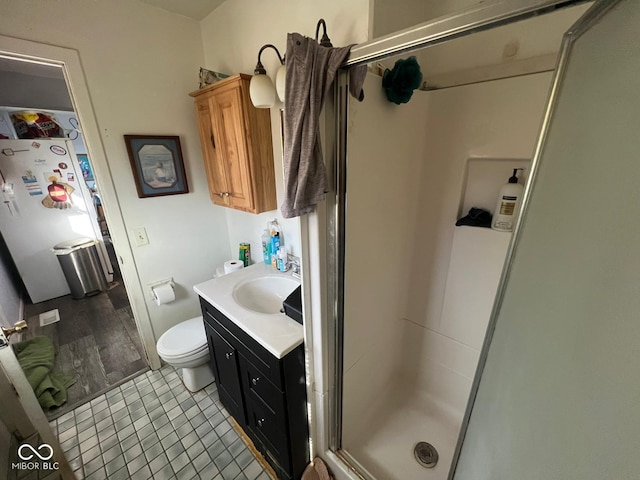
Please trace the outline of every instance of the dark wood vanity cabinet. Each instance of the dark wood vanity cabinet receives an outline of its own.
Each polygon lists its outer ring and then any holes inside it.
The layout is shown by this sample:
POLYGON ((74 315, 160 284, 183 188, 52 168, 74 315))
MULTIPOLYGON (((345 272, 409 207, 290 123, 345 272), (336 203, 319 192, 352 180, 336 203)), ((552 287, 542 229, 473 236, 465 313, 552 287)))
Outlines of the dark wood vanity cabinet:
POLYGON ((213 328, 209 324, 205 323, 205 328, 207 335, 211 361, 214 366, 214 371, 220 399, 230 413, 238 422, 242 423, 246 422, 245 412, 241 401, 242 397, 240 382, 240 378, 238 377, 239 357, 237 350, 230 344, 213 328))
POLYGON ((275 471, 280 479, 299 479, 309 460, 309 449, 304 354, 303 345, 299 346, 279 360, 209 303, 201 298, 201 304, 212 364, 221 402, 242 428, 275 471))

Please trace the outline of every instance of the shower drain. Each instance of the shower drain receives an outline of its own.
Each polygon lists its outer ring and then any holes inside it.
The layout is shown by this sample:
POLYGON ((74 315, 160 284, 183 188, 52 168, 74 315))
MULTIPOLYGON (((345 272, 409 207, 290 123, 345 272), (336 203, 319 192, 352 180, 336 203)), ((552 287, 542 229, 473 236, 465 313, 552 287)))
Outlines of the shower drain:
POLYGON ((418 442, 414 448, 414 455, 419 464, 426 468, 433 468, 437 463, 439 456, 437 450, 430 444, 426 442, 418 442))

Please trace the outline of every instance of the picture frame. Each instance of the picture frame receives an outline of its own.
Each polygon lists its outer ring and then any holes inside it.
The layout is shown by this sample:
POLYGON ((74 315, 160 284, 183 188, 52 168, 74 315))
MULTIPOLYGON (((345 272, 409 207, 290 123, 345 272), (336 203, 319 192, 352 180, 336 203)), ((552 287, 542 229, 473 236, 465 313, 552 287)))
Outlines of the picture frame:
POLYGON ((188 185, 180 143, 179 136, 141 135, 124 135, 124 137, 139 198, 144 198, 189 193, 188 185))

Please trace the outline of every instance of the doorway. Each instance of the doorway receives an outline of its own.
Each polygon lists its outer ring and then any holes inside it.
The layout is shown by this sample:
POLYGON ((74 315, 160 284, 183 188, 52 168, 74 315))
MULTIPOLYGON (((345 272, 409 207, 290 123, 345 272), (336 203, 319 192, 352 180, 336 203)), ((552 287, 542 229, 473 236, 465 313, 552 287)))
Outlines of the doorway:
MULTIPOLYGON (((26 61, 54 66, 62 70, 73 108, 78 115, 78 122, 87 140, 87 154, 91 160, 100 193, 101 206, 104 210, 104 221, 108 222, 107 244, 114 247, 109 249, 116 277, 107 292, 77 302, 62 296, 58 309, 63 323, 65 315, 77 323, 82 316, 93 316, 101 325, 86 326, 85 330, 108 330, 112 333, 129 336, 128 343, 120 338, 94 340, 93 353, 100 354, 100 343, 107 357, 136 357, 128 368, 106 370, 104 360, 85 362, 85 372, 100 372, 103 382, 82 379, 78 388, 84 395, 82 399, 78 391, 73 397, 78 403, 86 401, 113 385, 124 381, 134 373, 150 366, 157 368, 161 364, 153 347, 154 339, 140 283, 118 204, 117 198, 101 142, 77 52, 72 50, 0 36, 0 56, 17 61, 26 61), (123 341, 127 345, 120 350, 123 341), (114 323, 120 327, 112 329, 114 323)), ((26 306, 23 316, 30 323, 39 322, 39 314, 52 310, 46 301, 40 304, 26 306)), ((74 336, 65 337, 70 342, 78 342, 80 337, 86 343, 89 339, 76 336, 83 332, 77 328, 74 336)), ((67 356, 71 363, 78 363, 78 359, 72 355, 72 348, 68 347, 67 356)), ((32 329, 34 334, 42 331, 39 323, 32 329)), ((63 330, 60 322, 49 330, 63 330)), ((66 408, 73 407, 71 394, 66 408)), ((86 350, 86 344, 74 350, 86 350)), ((62 340, 58 331, 57 341, 62 340)), ((19 318, 11 318, 11 323, 19 318)), ((58 410, 57 415, 65 412, 58 410)))

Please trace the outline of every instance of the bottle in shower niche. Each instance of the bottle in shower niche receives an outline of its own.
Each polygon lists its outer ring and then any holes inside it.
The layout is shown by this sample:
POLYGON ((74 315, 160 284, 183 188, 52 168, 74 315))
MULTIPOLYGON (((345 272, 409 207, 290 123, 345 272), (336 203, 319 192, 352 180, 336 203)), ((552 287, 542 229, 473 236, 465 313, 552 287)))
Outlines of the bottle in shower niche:
POLYGON ((523 185, 518 182, 517 172, 524 169, 518 168, 513 170, 513 174, 508 180, 508 182, 501 187, 498 198, 492 221, 492 229, 499 231, 503 231, 508 232, 512 231, 518 214, 523 191, 523 185))

